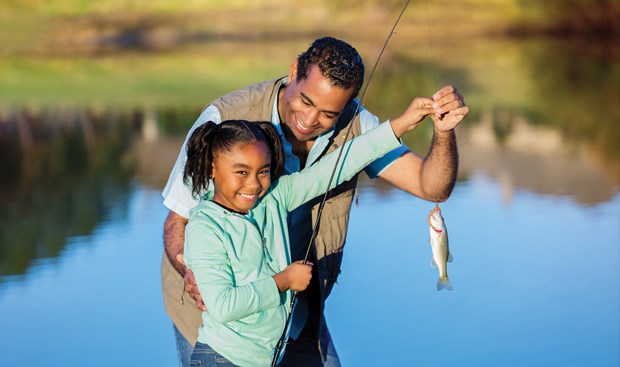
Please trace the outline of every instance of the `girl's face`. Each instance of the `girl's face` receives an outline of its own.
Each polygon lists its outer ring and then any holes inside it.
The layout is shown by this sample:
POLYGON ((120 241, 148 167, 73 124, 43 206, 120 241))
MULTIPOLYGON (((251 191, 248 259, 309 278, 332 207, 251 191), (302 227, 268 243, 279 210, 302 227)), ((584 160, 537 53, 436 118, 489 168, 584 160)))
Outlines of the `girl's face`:
POLYGON ((213 161, 212 172, 214 187, 214 194, 213 201, 234 211, 245 214, 256 205, 258 199, 264 195, 271 183, 270 167, 271 163, 271 153, 267 145, 263 142, 252 142, 250 143, 240 143, 236 145, 229 151, 216 154, 213 161))

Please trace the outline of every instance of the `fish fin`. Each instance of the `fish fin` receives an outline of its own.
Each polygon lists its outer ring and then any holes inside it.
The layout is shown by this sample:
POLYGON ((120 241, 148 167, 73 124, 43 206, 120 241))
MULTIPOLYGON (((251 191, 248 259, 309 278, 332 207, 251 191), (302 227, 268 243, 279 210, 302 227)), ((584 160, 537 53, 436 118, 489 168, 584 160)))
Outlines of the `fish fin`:
POLYGON ((451 262, 453 261, 453 257, 451 251, 450 253, 449 251, 448 256, 447 262, 451 262))
POLYGON ((430 266, 435 269, 437 269, 438 266, 437 265, 433 257, 432 256, 430 266))
POLYGON ((451 290, 449 291, 453 290, 452 284, 451 283, 448 277, 444 277, 446 278, 438 278, 437 285, 437 289, 438 291, 444 289, 451 290))

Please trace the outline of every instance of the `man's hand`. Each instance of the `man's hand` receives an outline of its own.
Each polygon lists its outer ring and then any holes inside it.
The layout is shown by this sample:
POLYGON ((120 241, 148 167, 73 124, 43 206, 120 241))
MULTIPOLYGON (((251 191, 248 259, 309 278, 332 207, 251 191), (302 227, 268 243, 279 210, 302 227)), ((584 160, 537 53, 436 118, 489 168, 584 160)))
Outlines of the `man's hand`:
POLYGON ((449 131, 454 129, 464 118, 469 113, 469 108, 465 103, 462 94, 453 86, 449 85, 444 87, 433 95, 432 102, 433 113, 430 115, 433 121, 436 129, 440 131, 449 131))
POLYGON ((469 111, 469 107, 466 106, 463 97, 455 87, 451 86, 446 86, 434 94, 432 98, 415 97, 405 112, 400 116, 391 120, 391 125, 396 136, 400 138, 408 131, 412 130, 420 124, 426 116, 431 117, 435 125, 435 129, 440 132, 445 132, 453 130, 463 119, 469 111))
MULTIPOLYGON (((202 311, 206 311, 206 307, 200 294, 193 273, 190 269, 185 268, 185 273, 184 277, 185 285, 185 291, 189 294, 191 298, 195 300, 196 307, 202 311)), ((182 254, 177 254, 176 257, 177 261, 182 264, 185 265, 182 254)))

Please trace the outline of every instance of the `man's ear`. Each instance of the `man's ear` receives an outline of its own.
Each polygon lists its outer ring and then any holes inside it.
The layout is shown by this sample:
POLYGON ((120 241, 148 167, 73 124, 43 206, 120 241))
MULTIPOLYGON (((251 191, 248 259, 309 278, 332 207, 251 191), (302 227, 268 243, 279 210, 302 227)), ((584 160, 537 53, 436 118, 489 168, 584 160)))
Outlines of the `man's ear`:
POLYGON ((292 61, 288 74, 288 84, 295 81, 297 76, 297 70, 298 62, 298 58, 296 58, 292 61))

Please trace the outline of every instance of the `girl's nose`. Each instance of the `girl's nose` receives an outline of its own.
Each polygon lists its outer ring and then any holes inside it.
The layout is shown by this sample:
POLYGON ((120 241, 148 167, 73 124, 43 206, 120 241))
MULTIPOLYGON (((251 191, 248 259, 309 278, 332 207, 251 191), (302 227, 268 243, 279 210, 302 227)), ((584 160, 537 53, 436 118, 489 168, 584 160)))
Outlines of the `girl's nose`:
POLYGON ((259 179, 257 176, 251 176, 246 182, 246 186, 253 189, 262 187, 259 179))

